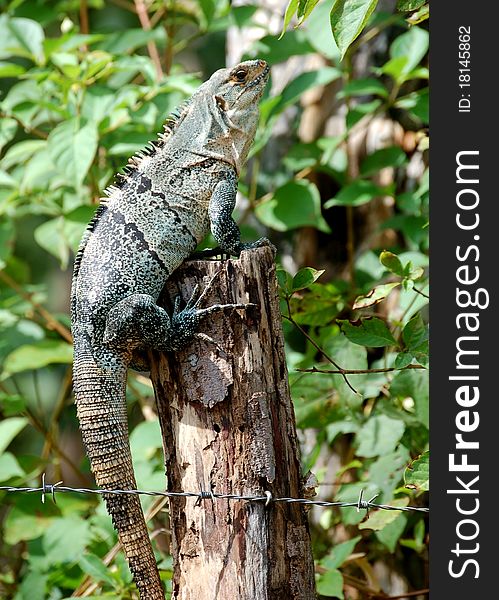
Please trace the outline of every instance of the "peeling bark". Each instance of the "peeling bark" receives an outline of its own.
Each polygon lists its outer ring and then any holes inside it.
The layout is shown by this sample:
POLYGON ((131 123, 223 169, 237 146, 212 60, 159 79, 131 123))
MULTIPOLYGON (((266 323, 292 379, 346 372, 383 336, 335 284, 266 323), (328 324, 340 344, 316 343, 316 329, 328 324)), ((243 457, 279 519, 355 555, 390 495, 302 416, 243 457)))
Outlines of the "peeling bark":
MULTIPOLYGON (((226 310, 211 316, 203 323, 202 330, 218 344, 198 339, 180 354, 154 354, 151 375, 156 395, 164 445, 169 490, 206 491, 244 495, 262 495, 267 489, 275 497, 303 495, 294 414, 289 392, 274 262, 270 249, 264 248, 252 252, 243 252, 239 260, 188 262, 176 272, 165 292, 166 306, 179 292, 186 301, 198 281, 206 283, 219 271, 204 304, 254 303, 258 306, 242 310, 226 310)), ((302 506, 280 503, 268 505, 219 499, 196 501, 195 497, 170 499, 170 513, 174 570, 172 598, 176 600, 307 600, 316 598, 312 556, 306 514, 302 506)))

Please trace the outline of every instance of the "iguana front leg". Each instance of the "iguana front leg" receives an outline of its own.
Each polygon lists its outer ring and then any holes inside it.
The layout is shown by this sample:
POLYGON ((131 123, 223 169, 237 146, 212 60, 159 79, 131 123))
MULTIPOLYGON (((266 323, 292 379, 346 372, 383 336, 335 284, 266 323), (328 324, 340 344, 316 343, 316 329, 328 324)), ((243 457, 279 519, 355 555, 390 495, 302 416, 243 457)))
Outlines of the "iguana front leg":
POLYGON ((256 248, 263 246, 270 246, 275 252, 275 248, 267 238, 263 237, 253 242, 243 243, 240 240, 240 231, 232 216, 236 201, 237 187, 236 179, 232 179, 220 181, 215 188, 210 200, 208 211, 212 234, 223 252, 230 255, 239 256, 241 251, 256 248))

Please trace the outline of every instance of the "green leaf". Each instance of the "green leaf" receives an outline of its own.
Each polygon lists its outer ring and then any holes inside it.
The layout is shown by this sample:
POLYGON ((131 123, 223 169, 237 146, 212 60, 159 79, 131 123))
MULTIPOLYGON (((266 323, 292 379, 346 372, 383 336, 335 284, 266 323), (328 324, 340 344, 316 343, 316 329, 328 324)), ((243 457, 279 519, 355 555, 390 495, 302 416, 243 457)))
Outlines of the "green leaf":
POLYGON ((404 56, 393 58, 387 61, 383 66, 375 71, 379 74, 385 74, 390 76, 401 84, 404 80, 403 73, 404 73, 405 67, 408 61, 408 58, 404 56))
POLYGON ((394 367, 398 369, 403 369, 413 362, 414 358, 412 354, 408 352, 401 352, 397 354, 394 364, 394 367))
POLYGON ((4 146, 13 139, 16 133, 18 127, 17 122, 13 119, 6 117, 2 117, 0 121, 0 152, 4 146))
POLYGON ((397 10, 402 12, 406 12, 416 10, 420 8, 428 0, 397 0, 397 10))
POLYGON ((429 372, 425 369, 409 369, 401 372, 396 375, 392 381, 390 388, 391 394, 400 398, 412 398, 414 402, 416 415, 419 420, 425 427, 429 427, 429 372))
POLYGON ((408 449, 400 443, 393 452, 389 452, 379 456, 376 461, 370 465, 367 477, 369 481, 378 485, 384 499, 392 498, 395 490, 399 485, 402 480, 404 471, 407 465, 410 461, 410 457, 408 449))
POLYGON ((0 269, 4 268, 5 262, 10 256, 12 252, 14 246, 15 236, 15 228, 13 222, 9 219, 0 217, 0 269))
POLYGON ((346 121, 347 129, 349 130, 353 128, 359 121, 367 115, 375 112, 381 105, 381 99, 373 99, 372 101, 359 103, 349 110, 347 114, 346 121))
MULTIPOLYGON (((367 521, 363 522, 358 525, 359 529, 371 529, 377 531, 384 529, 388 525, 394 522, 399 517, 400 513, 396 511, 388 511, 378 510, 378 511, 369 513, 369 517, 367 521)), ((409 500, 407 497, 390 500, 390 505, 394 506, 403 507, 408 506, 409 500)))
POLYGON ((334 0, 331 10, 330 17, 330 23, 334 38, 341 54, 342 60, 351 43, 358 37, 364 28, 370 16, 376 7, 378 0, 334 0))
POLYGON ((48 574, 42 573, 39 571, 34 570, 32 571, 28 571, 22 580, 16 593, 16 600, 46 600, 47 598, 46 590, 47 582, 49 577, 48 574))
POLYGON ((0 481, 6 481, 14 477, 21 477, 25 474, 19 465, 17 461, 15 456, 9 452, 4 452, 0 457, 0 481))
POLYGON ((375 174, 384 168, 389 167, 397 168, 403 165, 407 162, 407 157, 404 151, 399 146, 391 146, 393 147, 382 148, 367 156, 362 162, 360 168, 360 174, 363 176, 369 176, 375 174))
POLYGON ((298 143, 290 148, 283 160, 284 165, 289 169, 293 171, 299 171, 308 167, 313 167, 318 163, 321 158, 322 153, 321 150, 316 143, 298 143))
POLYGON ((425 549, 424 539, 425 535, 425 522, 421 517, 416 523, 414 527, 414 539, 400 539, 400 544, 403 546, 408 547, 415 551, 415 552, 420 553, 425 549))
POLYGON ((280 287, 284 292, 286 294, 291 294, 292 290, 292 284, 293 278, 290 273, 280 267, 276 272, 277 279, 280 287))
POLYGON ((425 124, 429 122, 429 92, 428 88, 424 88, 424 89, 413 92, 405 96, 398 99, 395 103, 395 107, 406 110, 420 120, 425 124))
POLYGON ((318 4, 319 0, 299 0, 299 4, 297 13, 298 17, 298 23, 299 25, 305 21, 308 17, 317 4, 318 4))
POLYGON ((158 449, 162 448, 162 440, 159 422, 160 421, 155 420, 151 421, 144 421, 136 426, 130 435, 130 443, 133 459, 138 461, 143 460, 150 460, 154 455, 158 449))
POLYGON ((215 14, 216 10, 216 6, 217 4, 216 0, 198 0, 207 26, 211 23, 215 14))
POLYGON ((329 208, 335 206, 359 206, 365 204, 378 197, 386 195, 386 190, 369 181, 359 179, 344 186, 335 197, 331 198, 324 204, 324 208, 329 208))
POLYGON ((303 28, 307 39, 316 50, 318 52, 331 61, 331 64, 338 64, 339 58, 339 51, 329 28, 323 25, 329 21, 330 3, 326 2, 320 2, 315 6, 313 11, 309 16, 306 23, 303 28))
POLYGON ((60 514, 60 509, 51 502, 46 502, 43 506, 43 510, 40 510, 40 497, 31 496, 22 498, 16 497, 16 503, 9 511, 4 522, 4 541, 10 545, 14 545, 20 542, 24 542, 38 538, 49 528, 55 517, 60 514))
POLYGON ((376 317, 367 317, 356 321, 337 320, 341 330, 350 341, 363 346, 374 347, 382 347, 396 345, 396 341, 384 321, 376 317))
POLYGON ((333 569, 319 576, 317 583, 317 592, 322 596, 337 598, 341 600, 344 600, 343 587, 343 577, 341 573, 338 569, 333 569))
POLYGON ((298 0, 290 0, 286 8, 284 18, 282 31, 279 38, 280 40, 284 34, 292 18, 296 12, 298 7, 298 0))
POLYGON ((403 513, 399 513, 396 519, 381 529, 375 532, 376 538, 388 549, 390 553, 394 553, 398 540, 403 533, 407 524, 407 516, 403 513))
POLYGON ((66 224, 66 220, 62 216, 50 220, 37 227, 34 233, 34 237, 38 244, 48 252, 57 258, 60 262, 63 269, 67 267, 69 259, 69 251, 70 249, 68 240, 65 234, 66 224))
POLYGON ((404 475, 405 486, 416 491, 429 491, 429 452, 425 452, 412 462, 406 469, 404 475))
POLYGON ((405 277, 404 268, 398 256, 391 252, 385 250, 380 254, 379 259, 382 265, 384 266, 391 272, 402 277, 405 277))
POLYGON ((309 71, 299 75, 286 86, 280 95, 279 101, 271 108, 269 116, 273 116, 278 114, 283 111, 286 107, 296 102, 305 92, 314 88, 320 85, 325 85, 341 77, 341 71, 333 67, 325 67, 315 71, 309 71))
POLYGON ((425 55, 428 50, 429 42, 429 35, 427 31, 415 26, 410 28, 407 32, 395 38, 390 47, 390 55, 392 60, 396 60, 405 59, 400 64, 401 68, 396 78, 399 82, 403 82, 418 65, 425 55))
POLYGON ((23 164, 29 161, 30 158, 36 153, 45 151, 47 144, 45 140, 37 140, 34 139, 30 140, 24 140, 15 144, 10 147, 1 161, 2 167, 7 170, 16 165, 23 164))
POLYGON ((95 123, 89 122, 82 126, 79 118, 73 118, 59 124, 49 135, 47 149, 57 169, 69 184, 80 186, 84 179, 92 163, 98 144, 97 129, 95 123))
POLYGON ((407 351, 409 352, 422 364, 426 365, 428 354, 428 328, 424 323, 420 314, 421 313, 416 313, 408 322, 405 326, 402 333, 402 337, 406 346, 407 351))
POLYGON ((356 298, 352 308, 355 310, 357 309, 361 309, 372 306, 380 302, 386 298, 394 288, 400 286, 400 282, 392 282, 394 283, 383 284, 375 287, 371 291, 364 295, 359 296, 356 298))
POLYGON ((388 95, 388 91, 380 80, 372 78, 362 78, 353 80, 347 83, 337 95, 338 98, 346 97, 370 95, 377 95, 387 99, 388 95))
POLYGON ((70 256, 70 251, 76 252, 80 241, 89 221, 95 212, 95 207, 86 205, 82 205, 64 216, 60 216, 43 223, 35 229, 34 238, 39 245, 59 260, 63 269, 67 268, 70 256))
POLYGON ((240 28, 251 24, 251 20, 253 16, 258 9, 258 7, 254 5, 242 5, 240 6, 232 6, 230 12, 230 16, 234 21, 237 27, 240 28))
POLYGON ((381 415, 371 416, 355 436, 358 444, 356 455, 364 457, 374 457, 386 454, 393 451, 397 445, 405 431, 405 425, 403 421, 390 418, 382 414, 381 415))
MULTIPOLYGON (((344 336, 339 334, 335 331, 336 335, 330 335, 326 334, 321 344, 326 351, 341 367, 358 370, 362 370, 367 369, 367 352, 365 347, 353 343, 344 336)), ((341 405, 353 408, 359 405, 362 400, 362 396, 354 393, 348 386, 342 377, 338 375, 330 375, 331 379, 331 387, 337 391, 341 405)), ((347 376, 349 382, 361 395, 365 387, 366 378, 366 374, 355 374, 347 376)), ((337 328, 330 328, 331 333, 337 328)), ((309 385, 317 385, 310 382, 309 385)), ((313 378, 315 374, 311 374, 313 378)))
POLYGON ((44 32, 40 24, 33 20, 25 18, 11 18, 6 14, 0 16, 0 58, 7 58, 11 56, 20 56, 30 58, 39 64, 43 64, 45 59, 43 50, 44 32))
POLYGON ((289 182, 276 190, 270 200, 261 203, 256 207, 255 212, 259 220, 265 225, 278 231, 286 231, 305 226, 312 226, 324 232, 331 232, 329 227, 321 214, 320 195, 315 184, 305 180, 299 180, 289 182))
POLYGON ((71 364, 73 356, 72 346, 66 342, 58 340, 47 339, 34 344, 21 346, 9 354, 5 360, 3 379, 13 374, 24 371, 42 368, 50 364, 58 363, 71 364))
POLYGON ((96 582, 103 581, 115 587, 116 582, 109 571, 109 567, 107 567, 99 557, 93 554, 88 553, 80 557, 79 564, 83 572, 91 576, 96 582))
POLYGON ((50 563, 66 563, 78 560, 84 552, 86 545, 91 541, 91 534, 88 521, 76 515, 54 519, 43 535, 42 545, 46 560, 50 563))
POLYGON ((333 283, 319 284, 310 286, 309 293, 298 298, 291 298, 291 308, 295 319, 299 324, 303 325, 322 326, 329 325, 332 321, 345 306, 341 292, 333 283))
POLYGON ((133 29, 120 30, 106 36, 103 42, 98 45, 99 49, 115 55, 133 52, 136 49, 145 46, 151 41, 164 44, 166 41, 166 33, 163 27, 159 27, 149 30, 145 30, 137 28, 133 29))
POLYGON ((7 447, 9 446, 12 441, 24 428, 28 423, 28 419, 24 417, 11 417, 0 422, 0 454, 4 452, 7 447))
POLYGON ((308 287, 318 279, 325 271, 323 270, 317 270, 310 267, 305 267, 300 269, 293 278, 292 285, 292 291, 294 292, 308 287))
POLYGON ((17 77, 25 73, 26 69, 19 65, 12 63, 0 61, 0 78, 11 78, 17 77))
POLYGON ((423 6, 418 10, 406 18, 407 22, 412 25, 416 25, 428 19, 429 17, 429 4, 423 6))
POLYGON ((4 417, 14 416, 18 415, 24 411, 26 407, 26 400, 23 396, 16 394, 8 394, 0 391, 0 408, 4 417))
MULTIPOLYGON (((359 427, 358 423, 350 420, 339 420, 331 423, 326 426, 326 437, 329 444, 332 444, 337 436, 341 434, 355 433, 358 431, 359 427)), ((358 467, 362 466, 362 463, 359 462, 358 467)))
MULTIPOLYGON (((316 50, 307 39, 303 31, 299 30, 290 30, 282 39, 278 39, 273 35, 268 35, 258 40, 254 45, 252 54, 264 60, 273 65, 288 60, 290 56, 294 56, 312 53, 316 50)), ((244 58, 250 58, 247 54, 244 58)))
POLYGON ((361 538, 361 536, 357 536, 349 540, 335 545, 327 555, 320 559, 319 564, 326 569, 335 569, 340 567, 353 551, 357 543, 361 538))

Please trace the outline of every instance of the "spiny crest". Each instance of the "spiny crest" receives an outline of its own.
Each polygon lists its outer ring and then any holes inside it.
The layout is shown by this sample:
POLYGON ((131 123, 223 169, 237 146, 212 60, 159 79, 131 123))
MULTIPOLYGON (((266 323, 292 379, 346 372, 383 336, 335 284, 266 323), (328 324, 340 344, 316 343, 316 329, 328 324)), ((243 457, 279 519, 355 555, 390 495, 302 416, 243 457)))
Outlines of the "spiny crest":
MULTIPOLYGON (((185 115, 192 99, 190 98, 176 108, 168 117, 163 127, 164 131, 159 133, 157 139, 151 141, 141 150, 137 151, 135 155, 129 158, 127 164, 123 169, 123 173, 117 173, 115 177, 114 184, 109 186, 104 190, 104 194, 109 197, 124 187, 127 181, 134 176, 141 164, 144 158, 153 156, 157 150, 163 147, 167 141, 173 134, 185 115)), ((104 203, 107 200, 103 199, 104 203)))
MULTIPOLYGON (((80 265, 85 248, 90 235, 93 232, 98 221, 107 208, 106 202, 104 201, 99 204, 96 211, 87 226, 81 241, 79 248, 75 257, 74 263, 73 278, 76 279, 80 268, 80 265)), ((111 189, 115 186, 110 186, 111 189)))

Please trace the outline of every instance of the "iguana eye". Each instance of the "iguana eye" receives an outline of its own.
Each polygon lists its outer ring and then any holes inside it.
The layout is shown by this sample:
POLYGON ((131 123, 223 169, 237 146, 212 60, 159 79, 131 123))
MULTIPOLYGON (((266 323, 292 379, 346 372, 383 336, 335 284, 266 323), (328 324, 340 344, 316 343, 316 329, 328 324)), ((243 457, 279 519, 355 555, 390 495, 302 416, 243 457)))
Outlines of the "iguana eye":
POLYGON ((242 69, 236 70, 235 77, 238 82, 244 82, 246 78, 247 73, 246 70, 242 69))

